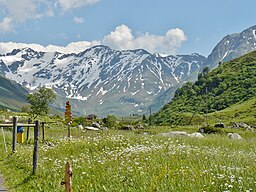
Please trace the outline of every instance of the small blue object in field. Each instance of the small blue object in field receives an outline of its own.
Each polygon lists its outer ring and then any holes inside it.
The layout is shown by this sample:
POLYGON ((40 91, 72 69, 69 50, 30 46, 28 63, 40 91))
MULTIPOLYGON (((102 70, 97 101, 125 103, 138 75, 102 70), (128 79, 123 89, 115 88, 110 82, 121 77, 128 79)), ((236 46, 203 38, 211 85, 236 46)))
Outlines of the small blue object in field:
POLYGON ((23 133, 24 132, 24 128, 22 126, 18 126, 17 129, 17 133, 23 133))

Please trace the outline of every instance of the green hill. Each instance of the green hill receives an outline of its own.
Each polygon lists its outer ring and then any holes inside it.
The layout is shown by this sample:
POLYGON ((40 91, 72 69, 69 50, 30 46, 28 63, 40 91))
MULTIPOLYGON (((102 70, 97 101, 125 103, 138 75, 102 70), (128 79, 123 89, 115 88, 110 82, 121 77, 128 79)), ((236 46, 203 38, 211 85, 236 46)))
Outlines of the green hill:
POLYGON ((156 124, 166 125, 171 124, 187 124, 193 112, 198 111, 197 115, 206 113, 206 100, 208 104, 208 112, 211 113, 219 111, 238 103, 242 103, 247 100, 256 96, 256 51, 254 51, 241 57, 219 65, 217 68, 210 72, 208 67, 204 68, 203 72, 198 74, 198 80, 194 83, 188 82, 181 87, 177 89, 171 102, 166 105, 157 113, 153 117, 156 124), (207 100, 206 97, 206 89, 207 91, 207 100))
POLYGON ((249 100, 238 103, 221 111, 216 112, 209 114, 209 122, 212 123, 223 122, 228 125, 231 121, 232 119, 232 122, 244 122, 255 127, 256 127, 256 97, 254 97, 250 99, 249 100))
POLYGON ((26 105, 26 97, 28 93, 28 91, 20 85, 0 75, 0 109, 4 109, 19 110, 25 103, 26 105))

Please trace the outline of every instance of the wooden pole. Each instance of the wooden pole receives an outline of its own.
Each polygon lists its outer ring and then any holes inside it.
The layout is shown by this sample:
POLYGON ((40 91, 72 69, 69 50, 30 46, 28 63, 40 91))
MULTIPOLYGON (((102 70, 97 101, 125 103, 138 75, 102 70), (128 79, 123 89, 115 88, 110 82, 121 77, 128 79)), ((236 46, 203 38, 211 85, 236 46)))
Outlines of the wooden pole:
POLYGON ((208 127, 208 94, 207 96, 208 92, 207 87, 206 88, 206 124, 208 127))
POLYGON ((150 123, 148 124, 152 125, 152 121, 151 117, 152 119, 151 112, 151 107, 150 110, 150 115, 149 119, 150 123))
POLYGON ((18 117, 13 117, 13 134, 12 147, 12 151, 15 152, 16 151, 16 147, 17 133, 17 125, 18 117))
POLYGON ((35 175, 37 171, 38 161, 38 155, 39 139, 39 135, 40 123, 37 119, 37 121, 35 121, 34 134, 34 144, 33 159, 33 167, 32 174, 35 175))
POLYGON ((42 142, 46 141, 45 140, 45 122, 42 122, 42 142))
POLYGON ((194 112, 191 118, 190 119, 190 120, 188 124, 189 125, 190 125, 194 116, 198 110, 199 107, 203 99, 203 97, 198 104, 195 111, 194 112))
POLYGON ((69 162, 67 162, 65 168, 65 186, 66 192, 71 192, 72 190, 72 171, 71 166, 69 162))
POLYGON ((68 137, 69 139, 71 135, 70 128, 70 123, 68 123, 68 137))
MULTIPOLYGON (((27 141, 29 138, 30 127, 28 125, 27 130, 27 141)), ((31 124, 31 119, 29 117, 28 122, 28 124, 31 124)))

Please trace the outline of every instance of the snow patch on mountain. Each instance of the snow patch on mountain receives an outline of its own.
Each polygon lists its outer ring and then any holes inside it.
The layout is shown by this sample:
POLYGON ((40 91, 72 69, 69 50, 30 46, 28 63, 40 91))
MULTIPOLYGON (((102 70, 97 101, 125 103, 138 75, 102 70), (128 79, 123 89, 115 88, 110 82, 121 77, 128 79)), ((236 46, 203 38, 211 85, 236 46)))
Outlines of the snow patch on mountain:
POLYGON ((110 110, 113 105, 113 112, 117 110, 118 106, 132 104, 134 112, 143 111, 154 101, 154 98, 163 93, 168 89, 180 82, 193 72, 204 65, 205 57, 198 55, 188 55, 160 57, 159 55, 155 56, 142 49, 119 51, 113 50, 105 46, 95 46, 78 53, 65 54, 58 52, 48 52, 36 51, 30 48, 17 49, 0 56, 1 63, 6 66, 2 72, 6 77, 14 80, 32 90, 38 87, 47 85, 53 89, 62 98, 72 99, 74 102, 77 101, 76 105, 79 111, 84 111, 84 107, 94 110, 99 110, 98 113, 106 113, 100 110, 99 105, 110 110))

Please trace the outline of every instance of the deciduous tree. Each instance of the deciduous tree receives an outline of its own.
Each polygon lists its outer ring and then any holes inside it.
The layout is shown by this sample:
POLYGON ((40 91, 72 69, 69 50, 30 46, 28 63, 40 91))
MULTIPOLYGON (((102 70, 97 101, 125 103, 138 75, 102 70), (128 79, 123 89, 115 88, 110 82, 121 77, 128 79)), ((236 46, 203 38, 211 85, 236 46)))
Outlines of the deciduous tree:
POLYGON ((30 104, 28 113, 29 113, 32 118, 34 119, 41 115, 47 115, 49 111, 49 104, 55 101, 56 97, 56 96, 52 89, 46 88, 47 87, 42 87, 36 92, 32 93, 27 96, 27 100, 30 104))

